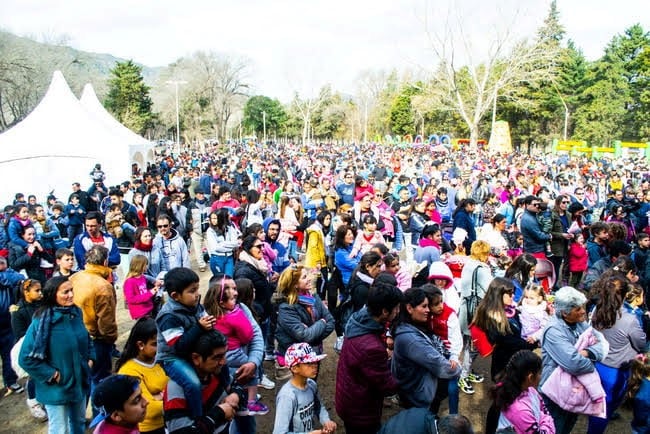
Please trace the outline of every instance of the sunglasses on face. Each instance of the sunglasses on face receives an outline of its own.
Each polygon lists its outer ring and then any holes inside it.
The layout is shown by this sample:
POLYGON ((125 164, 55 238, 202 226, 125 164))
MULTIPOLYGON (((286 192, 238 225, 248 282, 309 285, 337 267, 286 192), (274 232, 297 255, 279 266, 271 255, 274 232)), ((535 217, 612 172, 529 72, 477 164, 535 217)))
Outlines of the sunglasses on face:
POLYGON ((162 225, 157 225, 158 230, 159 229, 164 228, 168 228, 169 226, 169 224, 166 224, 162 225))

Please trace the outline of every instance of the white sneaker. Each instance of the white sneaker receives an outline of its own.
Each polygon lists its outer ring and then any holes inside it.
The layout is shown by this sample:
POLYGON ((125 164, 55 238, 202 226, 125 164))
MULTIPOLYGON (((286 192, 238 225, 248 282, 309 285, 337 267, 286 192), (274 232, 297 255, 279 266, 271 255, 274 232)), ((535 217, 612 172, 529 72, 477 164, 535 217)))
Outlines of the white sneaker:
POLYGON ((35 399, 27 399, 27 404, 30 410, 31 415, 36 419, 41 422, 47 421, 48 417, 42 405, 35 399))
POLYGON ((272 361, 276 360, 276 356, 275 356, 274 352, 265 352, 264 359, 264 361, 272 361))
POLYGON ((264 374, 260 383, 259 382, 259 386, 265 389, 270 390, 274 389, 276 385, 275 382, 271 381, 267 376, 268 375, 264 374))
POLYGON ((334 347, 335 352, 340 353, 343 345, 344 340, 344 336, 341 336, 337 337, 334 347))

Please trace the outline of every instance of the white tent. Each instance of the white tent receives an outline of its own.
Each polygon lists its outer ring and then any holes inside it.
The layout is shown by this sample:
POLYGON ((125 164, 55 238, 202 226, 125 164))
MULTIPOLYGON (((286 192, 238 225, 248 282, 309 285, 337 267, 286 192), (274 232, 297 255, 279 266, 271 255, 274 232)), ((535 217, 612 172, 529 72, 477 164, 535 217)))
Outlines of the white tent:
POLYGON ((114 185, 130 178, 131 171, 128 150, 120 146, 121 140, 112 133, 84 109, 70 89, 60 71, 55 71, 47 92, 37 107, 22 121, 7 131, 0 135, 0 204, 10 203, 15 193, 35 194, 39 202, 45 202, 46 195, 51 191, 65 202, 71 190, 71 182, 79 182, 85 190, 92 182, 89 175, 95 164, 100 163, 107 177, 106 185, 114 185))
POLYGON ((81 105, 108 129, 121 139, 127 148, 129 153, 130 163, 137 163, 141 169, 145 169, 147 163, 154 161, 154 144, 146 139, 135 133, 122 124, 109 113, 100 102, 97 97, 92 84, 88 83, 84 88, 80 100, 81 105))

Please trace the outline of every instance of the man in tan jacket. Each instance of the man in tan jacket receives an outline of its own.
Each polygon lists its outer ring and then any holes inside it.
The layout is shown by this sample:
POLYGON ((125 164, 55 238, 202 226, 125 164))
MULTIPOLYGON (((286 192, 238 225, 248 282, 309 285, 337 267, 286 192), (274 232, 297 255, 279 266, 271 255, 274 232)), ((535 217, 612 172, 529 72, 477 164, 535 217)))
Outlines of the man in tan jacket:
MULTIPOLYGON (((96 359, 91 369, 91 393, 101 380, 110 375, 112 370, 112 363, 111 352, 118 335, 117 331, 116 310, 116 299, 115 290, 109 280, 112 270, 108 266, 108 249, 100 245, 94 245, 87 252, 85 256, 86 264, 85 269, 74 274, 69 278, 73 285, 74 297, 74 303, 83 311, 83 322, 92 339, 96 354, 96 359)), ((95 416, 96 409, 92 408, 95 416)))

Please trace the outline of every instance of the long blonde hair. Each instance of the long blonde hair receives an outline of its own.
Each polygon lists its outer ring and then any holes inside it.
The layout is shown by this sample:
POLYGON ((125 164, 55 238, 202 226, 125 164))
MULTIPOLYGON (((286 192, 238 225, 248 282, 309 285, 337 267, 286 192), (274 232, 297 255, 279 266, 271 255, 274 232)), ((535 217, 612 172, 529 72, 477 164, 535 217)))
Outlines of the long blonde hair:
POLYGON ((148 266, 148 260, 146 256, 142 255, 135 255, 131 260, 129 266, 129 270, 125 278, 136 277, 143 275, 146 270, 148 266))
POLYGON ((302 265, 291 265, 284 270, 280 276, 278 281, 277 288, 278 293, 286 297, 289 304, 295 304, 298 299, 298 291, 297 287, 303 271, 306 268, 302 265))

